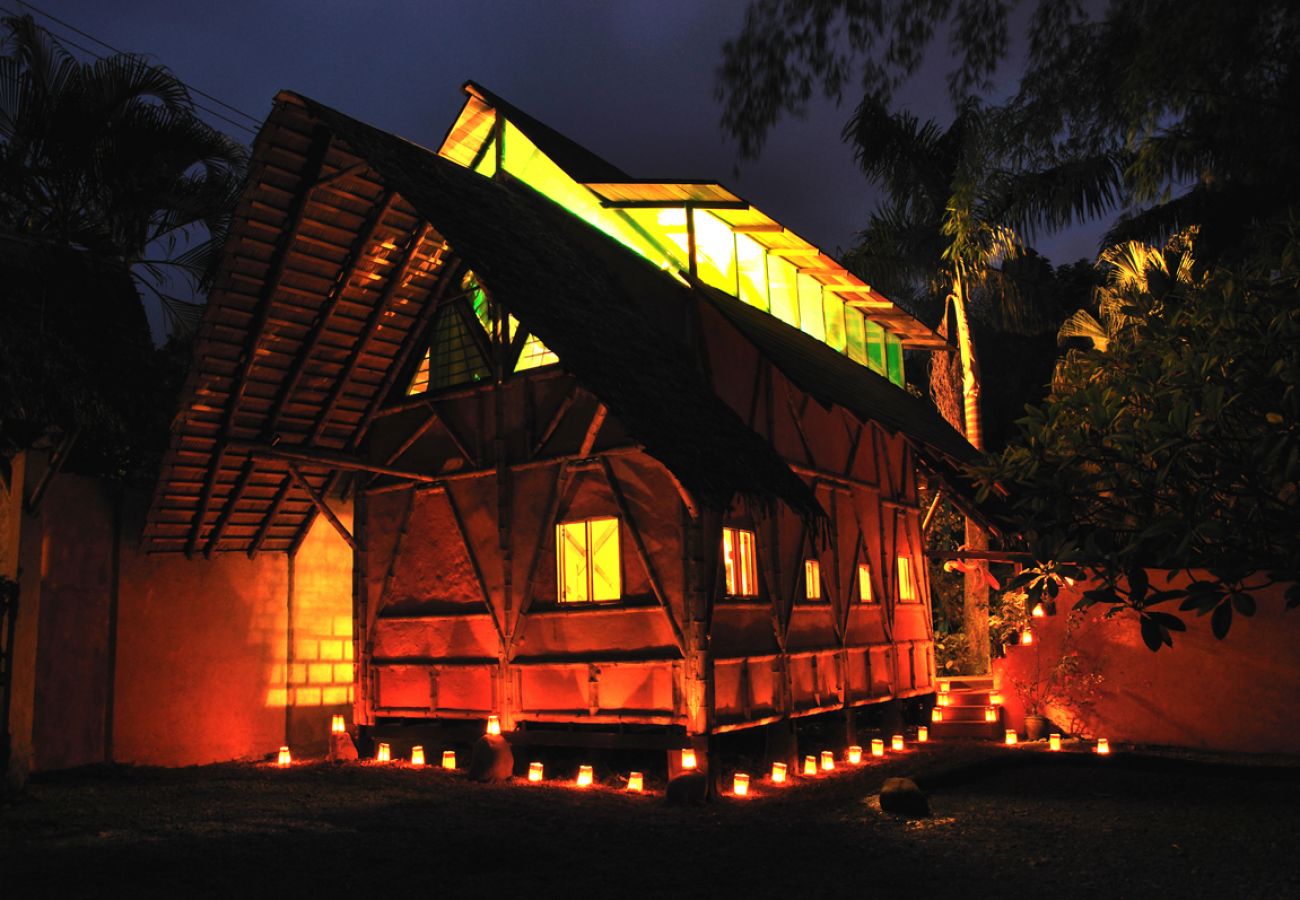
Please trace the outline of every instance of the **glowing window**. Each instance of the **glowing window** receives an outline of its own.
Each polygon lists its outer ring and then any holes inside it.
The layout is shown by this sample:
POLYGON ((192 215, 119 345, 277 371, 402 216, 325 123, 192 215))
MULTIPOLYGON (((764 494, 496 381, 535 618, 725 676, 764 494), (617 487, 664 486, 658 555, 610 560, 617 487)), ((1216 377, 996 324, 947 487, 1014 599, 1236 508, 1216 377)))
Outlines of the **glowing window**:
POLYGON ((736 245, 735 237, 726 223, 710 213, 700 210, 693 210, 696 259, 696 273, 700 280, 733 295, 738 293, 737 282, 736 245))
POLYGON ((862 365, 867 365, 865 325, 862 314, 855 309, 845 308, 844 313, 845 320, 846 350, 848 356, 854 361, 862 365))
POLYGON ((809 275, 800 272, 797 277, 800 324, 801 329, 812 337, 820 341, 825 340, 824 316, 822 306, 822 295, 821 284, 809 275))
POLYGON ((796 281, 797 270, 792 263, 779 257, 769 255, 768 262, 769 293, 771 314, 797 329, 800 322, 798 297, 796 281))
POLYGON ((867 355, 867 363, 870 368, 881 374, 885 374, 885 352, 884 347, 885 333, 882 326, 868 319, 865 323, 867 355))
POLYGON ((723 556, 725 575, 725 591, 728 596, 757 597, 757 586, 754 532, 735 528, 723 527, 723 556))
POLYGON ((901 339, 890 333, 886 333, 885 343, 887 370, 887 377, 893 383, 901 387, 904 385, 903 357, 901 339))
POLYGON ((621 598, 621 583, 619 533, 619 520, 609 516, 557 524, 557 548, 558 600, 563 603, 612 601, 621 598))
POLYGON ((484 147, 478 162, 474 167, 474 171, 488 178, 492 178, 496 174, 497 164, 497 152, 495 140, 490 140, 484 147))
POLYGON ((911 561, 908 557, 900 556, 897 559, 898 585, 899 602, 915 602, 919 600, 919 595, 912 571, 911 561))
POLYGON ((871 580, 870 566, 866 564, 859 564, 857 568, 858 592, 858 598, 861 603, 870 603, 874 602, 871 580))
POLYGON ((770 308, 767 290, 768 281, 765 249, 756 241, 745 234, 735 234, 738 274, 738 296, 743 302, 767 312, 770 308))
POLYGON ((819 561, 808 558, 805 562, 805 599, 812 601, 822 600, 820 567, 819 561))
POLYGON ((845 353, 846 349, 845 316, 845 308, 842 300, 838 295, 828 291, 823 291, 823 309, 825 320, 825 343, 837 352, 845 353))
POLYGON ((518 372, 553 364, 560 362, 558 356, 547 348, 543 342, 534 335, 530 334, 525 340, 518 360, 513 371, 518 372))

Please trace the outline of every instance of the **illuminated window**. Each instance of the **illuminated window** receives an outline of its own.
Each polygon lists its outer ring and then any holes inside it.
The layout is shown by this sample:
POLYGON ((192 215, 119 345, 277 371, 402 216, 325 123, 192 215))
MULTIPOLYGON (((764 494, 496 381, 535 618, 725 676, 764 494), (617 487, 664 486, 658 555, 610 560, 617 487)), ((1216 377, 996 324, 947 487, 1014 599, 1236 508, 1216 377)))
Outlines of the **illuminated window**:
POLYGON ((621 599, 621 587, 619 532, 619 520, 609 516, 557 524, 557 550, 558 600, 563 603, 611 601, 621 599))
POLYGON ((767 312, 770 308, 768 294, 767 255, 765 249, 755 240, 744 234, 735 234, 738 274, 738 296, 743 302, 767 312))
POLYGON ((808 558, 805 562, 805 596, 807 600, 813 601, 822 600, 820 567, 819 562, 808 558))
POLYGON ((754 532, 735 528, 723 527, 723 556, 725 572, 725 591, 728 596, 757 597, 757 586, 754 532))
POLYGON ((849 357, 861 365, 867 365, 865 325, 863 315, 855 309, 846 308, 844 312, 845 316, 846 352, 849 357))
POLYGON ((835 293, 828 291, 823 291, 823 308, 825 323, 825 343, 833 349, 840 353, 846 353, 847 343, 845 329, 845 308, 842 299, 835 293))
POLYGON ((865 323, 867 363, 870 368, 881 374, 885 374, 885 353, 884 346, 885 334, 882 326, 868 319, 865 323))
POLYGON ((825 341, 825 331, 821 284, 810 276, 800 272, 796 278, 799 306, 800 326, 803 331, 819 341, 825 341))
POLYGON ((908 557, 900 556, 897 559, 898 585, 899 602, 914 602, 919 600, 919 595, 912 571, 911 561, 908 557))
POLYGON ((800 320, 796 279, 797 271, 793 264, 782 258, 769 255, 767 267, 769 280, 770 312, 775 316, 793 327, 799 327, 800 320))
POLYGON ((885 341, 887 376, 890 381, 900 387, 904 385, 903 358, 901 339, 891 333, 886 333, 885 341))
POLYGON ((693 210, 696 259, 696 272, 700 280, 733 295, 738 295, 736 249, 735 236, 727 224, 717 217, 702 210, 693 210))
POLYGON ((870 565, 866 564, 859 564, 857 568, 858 588, 859 601, 863 603, 870 603, 874 602, 871 580, 870 565))

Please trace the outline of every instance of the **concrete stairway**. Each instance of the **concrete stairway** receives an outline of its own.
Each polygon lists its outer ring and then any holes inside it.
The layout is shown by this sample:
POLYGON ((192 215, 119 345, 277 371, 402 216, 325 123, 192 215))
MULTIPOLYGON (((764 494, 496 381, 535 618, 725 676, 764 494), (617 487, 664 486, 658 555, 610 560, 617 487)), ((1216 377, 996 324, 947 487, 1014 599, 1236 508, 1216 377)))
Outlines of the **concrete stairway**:
POLYGON ((942 712, 942 721, 931 720, 928 730, 932 739, 951 739, 958 738, 1002 741, 1005 730, 1002 707, 992 703, 993 684, 992 676, 959 676, 939 679, 941 688, 946 682, 949 688, 946 694, 948 705, 944 705, 945 692, 940 691, 936 698, 935 710, 942 712), (986 720, 986 711, 990 708, 996 709, 996 719, 990 722, 986 720))

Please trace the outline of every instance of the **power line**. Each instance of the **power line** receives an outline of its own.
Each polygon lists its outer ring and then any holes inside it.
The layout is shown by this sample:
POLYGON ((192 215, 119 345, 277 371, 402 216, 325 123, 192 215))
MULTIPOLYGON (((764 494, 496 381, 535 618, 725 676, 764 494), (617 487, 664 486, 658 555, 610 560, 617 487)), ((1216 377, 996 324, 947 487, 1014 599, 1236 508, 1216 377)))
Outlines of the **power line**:
MULTIPOLYGON (((19 4, 63 26, 97 44, 119 55, 137 55, 126 53, 82 30, 22 0, 16 0, 19 4)), ((256 123, 261 124, 257 118, 191 85, 179 77, 172 75, 192 93, 206 98, 256 123)), ((257 129, 231 118, 196 101, 191 100, 194 106, 214 117, 254 135, 257 133, 257 129)), ((53 36, 82 52, 101 60, 106 59, 103 55, 80 44, 65 35, 50 31, 53 36)), ((12 9, 0 7, 6 13, 16 16, 20 15, 12 9)))

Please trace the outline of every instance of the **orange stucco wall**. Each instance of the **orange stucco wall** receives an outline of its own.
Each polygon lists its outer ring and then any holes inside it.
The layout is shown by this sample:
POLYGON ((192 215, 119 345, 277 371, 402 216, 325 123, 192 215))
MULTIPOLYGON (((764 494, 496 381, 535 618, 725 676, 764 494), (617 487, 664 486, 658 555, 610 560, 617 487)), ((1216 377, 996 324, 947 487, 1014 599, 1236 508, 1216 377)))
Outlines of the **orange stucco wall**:
POLYGON ((34 684, 30 726, 10 720, 26 731, 32 768, 46 770, 107 761, 138 764, 185 765, 264 756, 287 742, 300 754, 324 751, 330 714, 350 711, 352 675, 351 610, 351 550, 323 519, 318 519, 295 558, 273 552, 250 559, 243 553, 218 553, 211 559, 145 554, 138 548, 146 498, 137 494, 115 495, 111 487, 92 479, 60 474, 50 485, 37 515, 21 518, 23 562, 21 607, 34 624, 28 663, 34 684))
MULTIPOLYGON (((1215 640, 1207 617, 1183 614, 1189 630, 1173 635, 1174 646, 1152 653, 1142 641, 1135 614, 1125 612, 1107 621, 1101 608, 1083 614, 1068 643, 1086 665, 1101 675, 1094 706, 1079 717, 1063 704, 1056 704, 1044 712, 1062 730, 1070 731, 1071 720, 1077 718, 1074 730, 1088 737, 1106 737, 1111 741, 1262 753, 1300 753, 1300 731, 1294 726, 1300 719, 1300 610, 1285 612, 1281 587, 1257 593, 1258 612, 1251 618, 1235 616, 1226 640, 1215 640)), ((1006 658, 994 662, 995 681, 1004 694, 1010 726, 1023 729, 1023 704, 1013 688, 1012 679, 1029 680, 1036 666, 1045 674, 1061 656, 1069 609, 1089 585, 1082 583, 1063 593, 1058 602, 1059 616, 1033 620, 1034 644, 1010 648, 1006 658)))

